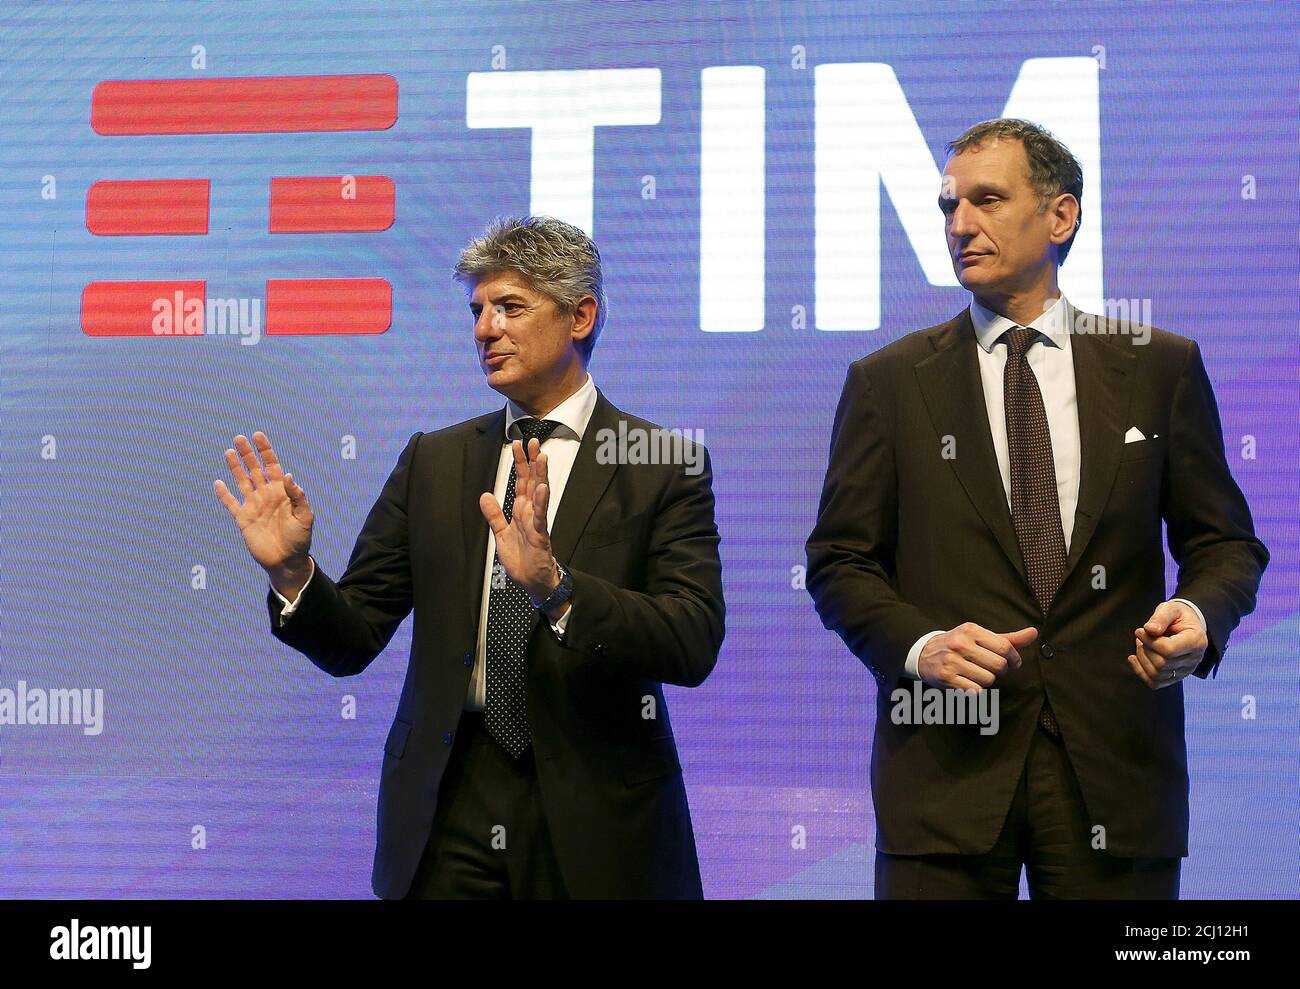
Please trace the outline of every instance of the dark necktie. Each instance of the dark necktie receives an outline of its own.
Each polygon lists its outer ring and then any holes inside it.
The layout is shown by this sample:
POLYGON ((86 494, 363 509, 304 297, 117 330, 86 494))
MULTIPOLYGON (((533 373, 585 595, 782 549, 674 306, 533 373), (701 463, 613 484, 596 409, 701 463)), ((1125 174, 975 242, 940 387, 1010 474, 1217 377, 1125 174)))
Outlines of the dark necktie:
MULTIPOLYGON (((525 679, 526 644, 535 611, 526 592, 509 578, 494 552, 490 586, 486 638, 486 689, 485 724, 491 735, 516 759, 525 752, 531 743, 526 704, 525 679)), ((521 435, 526 457, 530 439, 537 438, 542 444, 560 424, 554 420, 517 419, 515 425, 521 435)), ((516 487, 515 471, 512 460, 502 507, 506 520, 512 519, 516 487)))
MULTIPOLYGON (((1004 378, 1004 402, 1009 459, 1011 516, 1030 585, 1042 611, 1046 613, 1064 577, 1067 559, 1049 427, 1041 392, 1035 375, 1027 360, 1027 351, 1039 335, 1038 330, 1017 326, 1003 333, 1008 349, 1004 378)), ((1060 736, 1059 727, 1046 699, 1039 716, 1039 724, 1051 734, 1060 736)))

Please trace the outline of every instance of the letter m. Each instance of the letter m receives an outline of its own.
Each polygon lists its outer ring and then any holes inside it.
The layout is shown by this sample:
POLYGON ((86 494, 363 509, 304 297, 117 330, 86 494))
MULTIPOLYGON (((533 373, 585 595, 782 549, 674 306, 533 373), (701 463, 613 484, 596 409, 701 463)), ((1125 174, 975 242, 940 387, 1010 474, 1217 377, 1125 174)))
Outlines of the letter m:
MULTIPOLYGON (((929 284, 957 287, 947 248, 942 217, 937 205, 942 176, 891 66, 881 63, 830 63, 815 67, 815 320, 818 330, 873 330, 881 326, 880 189, 884 185, 929 284)), ((1052 130, 1079 159, 1085 179, 1085 218, 1059 277, 1062 290, 1080 309, 1098 313, 1103 301, 1100 133, 1098 63, 1088 56, 1026 59, 1006 103, 1002 116, 1027 118, 1052 130)))

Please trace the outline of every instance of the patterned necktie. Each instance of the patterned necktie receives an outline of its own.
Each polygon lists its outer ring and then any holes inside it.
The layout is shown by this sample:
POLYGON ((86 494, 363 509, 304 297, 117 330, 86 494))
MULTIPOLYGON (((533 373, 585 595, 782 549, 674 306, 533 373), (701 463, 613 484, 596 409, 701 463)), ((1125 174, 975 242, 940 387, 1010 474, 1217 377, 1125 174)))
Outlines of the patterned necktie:
MULTIPOLYGON (((1065 575, 1067 556, 1062 525, 1049 426, 1038 381, 1026 358, 1027 351, 1039 335, 1037 330, 1018 326, 1003 333, 1009 352, 1004 372, 1004 400, 1010 471, 1010 499, 1013 524, 1031 588, 1042 610, 1046 613, 1065 575)), ((1051 734, 1059 736, 1059 727, 1048 703, 1045 699, 1038 723, 1051 734)))
MULTIPOLYGON (((494 553, 490 586, 486 638, 486 688, 485 725, 491 734, 511 756, 518 758, 527 750, 531 741, 526 708, 525 675, 526 644, 535 611, 526 592, 510 579, 494 553)), ((517 419, 515 425, 521 435, 526 455, 530 439, 537 438, 542 444, 560 424, 554 420, 517 419)), ((512 519, 516 487, 515 472, 512 459, 502 509, 506 520, 512 519)))

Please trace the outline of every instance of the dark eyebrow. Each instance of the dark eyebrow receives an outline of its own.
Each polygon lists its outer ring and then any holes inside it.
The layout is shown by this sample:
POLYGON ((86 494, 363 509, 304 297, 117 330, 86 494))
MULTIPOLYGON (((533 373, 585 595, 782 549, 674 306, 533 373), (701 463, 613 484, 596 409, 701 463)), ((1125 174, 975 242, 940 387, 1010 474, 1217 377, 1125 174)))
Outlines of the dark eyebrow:
MULTIPOLYGON (((973 200, 990 194, 1006 197, 1010 195, 1010 190, 996 183, 982 182, 974 185, 967 192, 966 197, 973 200)), ((945 201, 953 202, 955 197, 947 197, 941 192, 939 198, 941 204, 945 201)))
MULTIPOLYGON (((526 304, 527 300, 521 296, 509 293, 498 297, 490 301, 492 305, 500 305, 510 303, 521 303, 526 304)), ((470 308, 473 309, 476 305, 481 306, 481 303, 477 303, 470 301, 470 308)))
MULTIPOLYGON (((997 184, 984 182, 975 184, 967 193, 967 198, 974 201, 989 195, 994 195, 1004 198, 1010 197, 1010 191, 997 184)), ((937 201, 941 211, 946 211, 945 205, 957 203, 957 198, 945 196, 941 191, 937 201)))

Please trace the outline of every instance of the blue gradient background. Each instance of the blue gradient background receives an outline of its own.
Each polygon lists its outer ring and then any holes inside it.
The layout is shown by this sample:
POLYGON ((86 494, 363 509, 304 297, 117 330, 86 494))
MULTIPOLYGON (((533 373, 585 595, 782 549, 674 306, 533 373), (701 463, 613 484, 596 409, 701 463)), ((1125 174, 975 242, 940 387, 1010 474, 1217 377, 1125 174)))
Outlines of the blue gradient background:
POLYGON ((0 727, 0 897, 368 897, 379 762, 410 649, 409 620, 362 678, 336 682, 269 636, 262 578, 211 488, 233 434, 262 428, 309 495, 318 518, 314 555, 337 578, 362 521, 408 437, 498 407, 474 361, 470 320, 449 273, 459 247, 494 214, 529 207, 529 132, 465 128, 465 75, 489 69, 492 45, 505 45, 511 70, 656 66, 663 71, 661 124, 599 129, 596 136, 594 232, 603 254, 611 312, 591 372, 616 405, 669 426, 703 429, 714 463, 728 607, 728 637, 715 673, 701 689, 668 691, 695 820, 706 894, 715 897, 870 897, 873 814, 866 780, 875 700, 872 678, 822 626, 792 576, 814 517, 835 403, 850 361, 965 306, 963 291, 927 285, 886 195, 882 197, 883 327, 869 333, 790 328, 791 306, 813 304, 813 69, 820 62, 871 61, 893 66, 934 156, 969 123, 999 114, 1024 59, 1107 53, 1100 79, 1103 188, 1087 187, 1084 203, 1105 201, 1105 295, 1153 300, 1155 325, 1198 339, 1217 391, 1231 463, 1273 557, 1256 612, 1240 627, 1218 678, 1186 687, 1193 827, 1184 897, 1294 897, 1297 877, 1297 370, 1298 15, 1293 5, 714 3, 608 4, 299 4, 97 3, 0 6, 0 411, 3 524, 0 546, 0 686, 103 687, 107 727, 95 738, 72 727, 0 727), (90 91, 103 79, 384 72, 399 80, 399 120, 388 132, 102 138, 89 129, 90 91), (698 330, 700 69, 724 64, 767 68, 767 326, 761 333, 707 334, 698 330), (394 285, 394 325, 382 336, 291 338, 89 339, 78 326, 81 287, 98 279, 207 278, 209 296, 263 296, 266 277, 381 275, 394 285), (385 173, 397 182, 396 224, 384 233, 272 236, 266 233, 270 176, 385 173), (85 229, 85 191, 97 179, 211 177, 211 227, 207 237, 94 237, 85 229), (207 70, 190 70, 190 45, 206 46, 207 70), (340 459, 341 436, 356 436, 357 460, 340 459), (791 46, 806 46, 808 69, 790 68, 791 46), (43 175, 57 176, 58 199, 40 198, 43 175), (190 589, 193 565, 207 567, 207 590, 190 589), (40 458, 44 435, 58 437, 57 460, 40 458), (1240 198, 1244 174, 1256 176, 1258 198, 1240 198), (206 828, 207 849, 190 849, 192 826, 206 828), (1245 434, 1257 437, 1257 459, 1238 454, 1245 434), (656 176, 657 199, 641 198, 644 174, 656 176), (339 717, 346 694, 356 698, 356 720, 339 717), (807 848, 790 847, 795 825, 807 828, 807 848))

